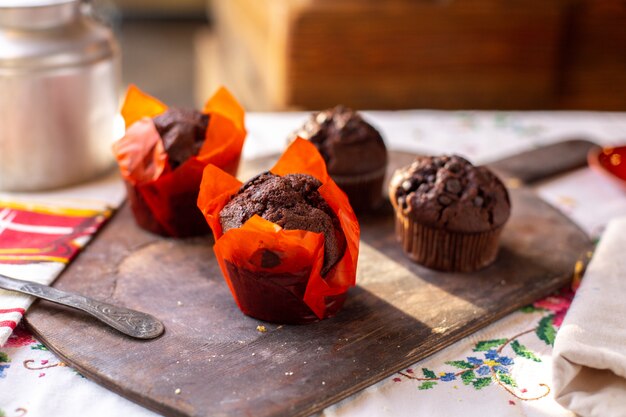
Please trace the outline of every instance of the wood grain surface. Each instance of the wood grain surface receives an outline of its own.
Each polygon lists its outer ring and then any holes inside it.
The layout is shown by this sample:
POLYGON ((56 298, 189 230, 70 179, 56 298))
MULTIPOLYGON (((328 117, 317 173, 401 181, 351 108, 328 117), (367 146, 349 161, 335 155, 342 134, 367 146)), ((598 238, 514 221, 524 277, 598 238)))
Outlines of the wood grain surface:
POLYGON ((525 109, 553 107, 555 85, 559 67, 559 49, 565 10, 560 2, 483 0, 447 2, 429 1, 393 1, 231 0, 211 2, 216 45, 211 46, 216 55, 210 57, 219 68, 218 83, 227 84, 245 103, 246 107, 264 111, 298 108, 321 109, 340 103, 356 108, 422 108, 525 109))
MULTIPOLYGON (((133 340, 78 312, 46 302, 38 302, 25 318, 29 326, 48 347, 85 376, 142 405, 169 416, 308 416, 418 361, 507 314, 565 285, 571 278, 576 261, 585 257, 592 246, 586 234, 555 209, 538 198, 529 188, 511 188, 513 214, 502 235, 501 249, 496 264, 474 274, 455 274, 435 272, 418 266, 405 257, 393 234, 393 217, 389 204, 373 215, 361 218, 362 236, 356 289, 351 290, 344 308, 335 318, 308 325, 294 326, 267 324, 240 314, 214 260, 211 238, 165 239, 136 228, 128 207, 124 206, 94 241, 58 279, 54 286, 147 312, 163 320, 167 332, 154 341, 133 340), (263 324, 268 331, 260 333, 256 326, 263 324)), ((245 164, 243 178, 272 165, 272 157, 245 164)), ((408 163, 414 156, 395 152, 391 153, 392 167, 408 163)), ((532 172, 532 158, 519 165, 532 172)), ((556 162, 551 173, 565 169, 556 162)))

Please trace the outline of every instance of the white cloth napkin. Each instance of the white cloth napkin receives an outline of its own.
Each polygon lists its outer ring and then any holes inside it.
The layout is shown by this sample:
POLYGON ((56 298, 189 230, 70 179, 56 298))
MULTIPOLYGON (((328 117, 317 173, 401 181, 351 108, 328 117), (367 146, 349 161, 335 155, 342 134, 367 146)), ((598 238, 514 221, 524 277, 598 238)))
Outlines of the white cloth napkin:
POLYGON ((554 346, 553 379, 555 398, 560 404, 583 417, 600 416, 604 417, 617 416, 626 416, 626 216, 610 221, 555 340, 554 346))

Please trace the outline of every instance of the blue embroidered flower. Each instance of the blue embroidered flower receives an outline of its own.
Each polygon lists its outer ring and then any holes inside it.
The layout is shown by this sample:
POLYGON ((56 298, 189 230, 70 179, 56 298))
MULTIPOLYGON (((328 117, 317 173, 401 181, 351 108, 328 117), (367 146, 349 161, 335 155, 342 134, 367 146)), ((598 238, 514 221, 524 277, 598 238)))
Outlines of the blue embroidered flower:
POLYGON ((509 373, 508 368, 498 365, 497 365, 493 367, 494 371, 504 373, 509 373))
POLYGON ((514 362, 515 361, 511 358, 505 356, 501 356, 496 359, 500 364, 507 366, 512 365, 514 362))
POLYGON ((482 365, 483 363, 483 361, 482 360, 475 357, 467 357, 467 360, 470 364, 475 365, 482 365))
POLYGON ((476 370, 476 373, 481 376, 485 376, 490 374, 490 368, 487 366, 482 366, 476 370))
POLYGON ((9 365, 0 365, 0 378, 4 378, 6 377, 6 373, 5 370, 9 368, 11 366, 9 365))
POLYGON ((443 381, 452 381, 456 379, 454 373, 445 373, 445 374, 440 376, 440 380, 443 381))
POLYGON ((485 353, 485 358, 492 360, 496 360, 498 357, 498 355, 495 349, 491 349, 485 353))

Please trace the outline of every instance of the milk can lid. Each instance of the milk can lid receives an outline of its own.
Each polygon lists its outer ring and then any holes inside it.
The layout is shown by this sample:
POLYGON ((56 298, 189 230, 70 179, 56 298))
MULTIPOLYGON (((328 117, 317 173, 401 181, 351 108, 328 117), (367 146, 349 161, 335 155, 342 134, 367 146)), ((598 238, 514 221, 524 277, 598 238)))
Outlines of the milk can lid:
POLYGON ((53 67, 64 67, 86 64, 112 57, 117 51, 117 45, 110 29, 88 17, 82 15, 79 0, 0 0, 0 70, 12 69, 31 70, 53 67))

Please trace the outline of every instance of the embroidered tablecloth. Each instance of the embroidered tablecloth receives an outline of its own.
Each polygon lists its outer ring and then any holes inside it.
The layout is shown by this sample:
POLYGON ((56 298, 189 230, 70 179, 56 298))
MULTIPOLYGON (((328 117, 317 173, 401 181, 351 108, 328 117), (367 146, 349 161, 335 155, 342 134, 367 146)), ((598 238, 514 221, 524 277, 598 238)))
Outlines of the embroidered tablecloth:
MULTIPOLYGON (((551 355, 554 338, 573 297, 578 282, 576 278, 572 286, 522 309, 418 363, 325 410, 324 416, 427 416, 431 415, 574 416, 554 401, 551 392, 551 355)), ((584 137, 605 145, 626 143, 626 113, 532 112, 454 112, 404 111, 366 113, 367 118, 380 129, 390 148, 425 153, 460 153, 476 163, 483 163, 540 145, 575 137, 584 137)), ((0 272, 44 282, 56 276, 105 221, 122 200, 124 191, 119 179, 114 175, 82 186, 54 192, 37 194, 0 194, 0 272)), ((0 302, 0 338, 13 332, 0 352, 0 417, 27 416, 156 416, 153 412, 134 404, 86 379, 60 361, 18 323, 29 301, 14 295, 18 300, 0 302)), ((599 239, 607 222, 612 218, 626 213, 626 194, 590 170, 585 168, 538 185, 537 190, 541 196, 567 214, 595 239, 599 239)), ((281 151, 288 134, 305 119, 303 112, 282 114, 250 114, 247 121, 249 135, 244 151, 244 159, 281 151)), ((146 366, 158 366, 146 358, 146 366)))

